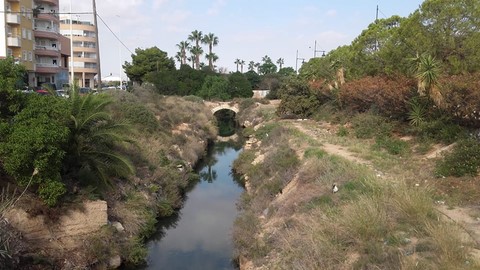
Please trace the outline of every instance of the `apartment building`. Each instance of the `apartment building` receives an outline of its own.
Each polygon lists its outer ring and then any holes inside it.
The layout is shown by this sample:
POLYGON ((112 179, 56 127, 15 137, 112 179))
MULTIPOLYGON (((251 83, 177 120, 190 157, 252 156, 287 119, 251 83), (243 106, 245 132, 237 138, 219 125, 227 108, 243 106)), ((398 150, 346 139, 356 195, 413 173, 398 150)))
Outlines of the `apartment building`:
POLYGON ((60 33, 65 36, 73 39, 73 63, 74 77, 79 86, 94 88, 95 86, 95 77, 98 73, 97 60, 98 62, 97 51, 96 37, 97 33, 94 24, 88 21, 84 21, 77 19, 72 19, 72 23, 70 26, 70 18, 62 18, 60 22, 60 33))
POLYGON ((58 13, 59 7, 59 0, 33 0, 34 4, 33 15, 34 19, 35 63, 35 86, 40 86, 46 83, 56 85, 57 88, 61 88, 63 84, 69 83, 68 68, 68 60, 70 53, 70 41, 66 38, 60 35, 60 22, 58 13))
POLYGON ((34 84, 35 80, 34 36, 33 31, 34 20, 32 11, 34 5, 32 0, 4 0, 2 5, 0 7, 1 14, 0 19, 0 58, 13 57, 16 63, 21 63, 26 67, 28 74, 28 78, 29 84, 34 84))

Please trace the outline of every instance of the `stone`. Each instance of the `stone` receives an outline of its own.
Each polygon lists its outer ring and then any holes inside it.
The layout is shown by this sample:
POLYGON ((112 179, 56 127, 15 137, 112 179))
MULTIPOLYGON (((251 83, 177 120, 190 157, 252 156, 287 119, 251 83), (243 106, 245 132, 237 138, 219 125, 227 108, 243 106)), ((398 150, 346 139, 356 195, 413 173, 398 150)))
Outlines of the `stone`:
POLYGON ((108 266, 109 269, 116 269, 120 267, 122 262, 121 257, 119 255, 115 255, 115 256, 109 259, 108 266))
POLYGON ((125 230, 122 224, 121 223, 116 221, 117 222, 112 222, 111 224, 118 232, 122 232, 125 231, 125 230))

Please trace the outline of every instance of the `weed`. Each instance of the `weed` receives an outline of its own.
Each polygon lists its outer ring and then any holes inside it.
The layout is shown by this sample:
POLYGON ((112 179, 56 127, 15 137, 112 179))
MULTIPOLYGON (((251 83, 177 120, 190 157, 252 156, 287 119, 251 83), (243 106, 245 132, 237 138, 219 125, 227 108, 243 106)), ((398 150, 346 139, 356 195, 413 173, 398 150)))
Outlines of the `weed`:
POLYGON ((386 150, 389 154, 396 155, 401 155, 407 152, 409 147, 408 143, 399 139, 392 137, 384 136, 380 136, 376 138, 376 142, 374 146, 374 149, 382 149, 386 150))
POLYGON ((307 148, 304 153, 304 158, 306 158, 306 159, 314 157, 318 159, 323 158, 326 154, 327 153, 323 150, 319 148, 315 148, 312 147, 308 148, 307 148))
POLYGON ((348 136, 349 132, 347 128, 343 126, 341 126, 338 130, 336 134, 336 135, 340 137, 344 137, 348 136))
POLYGON ((373 138, 377 136, 382 136, 389 135, 393 129, 392 124, 387 121, 384 117, 379 116, 372 113, 363 113, 359 114, 352 118, 352 124, 354 128, 354 133, 357 138, 368 139, 373 138))
POLYGON ((439 160, 436 165, 436 176, 454 176, 458 177, 466 175, 475 176, 477 173, 480 166, 480 143, 473 138, 466 138, 468 139, 461 140, 456 144, 451 152, 446 154, 443 159, 439 160))

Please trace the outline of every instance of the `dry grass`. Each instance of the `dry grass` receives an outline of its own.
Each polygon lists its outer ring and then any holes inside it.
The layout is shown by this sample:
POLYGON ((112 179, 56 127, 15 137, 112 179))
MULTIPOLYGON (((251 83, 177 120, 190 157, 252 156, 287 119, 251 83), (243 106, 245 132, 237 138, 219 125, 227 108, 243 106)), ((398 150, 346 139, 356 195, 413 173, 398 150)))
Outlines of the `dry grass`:
POLYGON ((243 226, 242 234, 234 230, 234 238, 247 237, 245 242, 237 242, 237 249, 257 265, 263 265, 269 269, 478 269, 479 265, 469 256, 470 244, 463 236, 458 227, 439 218, 435 210, 433 188, 425 184, 431 177, 432 168, 427 161, 413 156, 409 153, 400 157, 372 149, 373 140, 362 140, 349 135, 341 137, 312 122, 305 122, 306 128, 310 130, 309 134, 293 130, 287 121, 287 128, 276 134, 275 129, 269 130, 269 137, 263 137, 261 146, 258 151, 273 153, 288 146, 299 156, 298 174, 292 175, 283 175, 282 181, 285 185, 294 179, 299 179, 294 191, 269 197, 260 192, 274 177, 272 168, 279 169, 270 162, 251 165, 255 157, 254 150, 248 151, 239 167, 241 172, 249 176, 253 184, 251 194, 243 196, 241 220, 247 212, 250 220, 255 216, 265 216, 253 227, 243 226), (336 143, 356 152, 360 157, 370 161, 368 165, 360 165, 337 156, 323 153, 319 142, 336 143), (329 189, 334 182, 340 186, 340 191, 333 195, 329 189))

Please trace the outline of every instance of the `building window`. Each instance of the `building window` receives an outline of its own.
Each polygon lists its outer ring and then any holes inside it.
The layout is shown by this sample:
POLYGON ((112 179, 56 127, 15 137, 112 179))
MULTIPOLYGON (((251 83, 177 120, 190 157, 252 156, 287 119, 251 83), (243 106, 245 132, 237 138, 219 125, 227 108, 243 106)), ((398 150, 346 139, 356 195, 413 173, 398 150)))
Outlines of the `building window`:
POLYGON ((33 55, 32 51, 29 51, 28 54, 28 61, 32 62, 33 60, 33 55))
POLYGON ((26 13, 25 15, 25 8, 23 5, 21 8, 21 15, 25 17, 26 13))
POLYGON ((27 38, 27 30, 24 28, 22 28, 22 38, 25 39, 27 38))
POLYGON ((27 9, 27 15, 28 19, 31 19, 32 17, 32 9, 27 9))
POLYGON ((27 30, 28 40, 32 40, 32 31, 31 30, 27 30))
POLYGON ((23 60, 26 61, 27 61, 27 53, 28 52, 24 51, 22 53, 23 60))
POLYGON ((13 50, 9 48, 7 48, 7 56, 13 56, 13 50))

